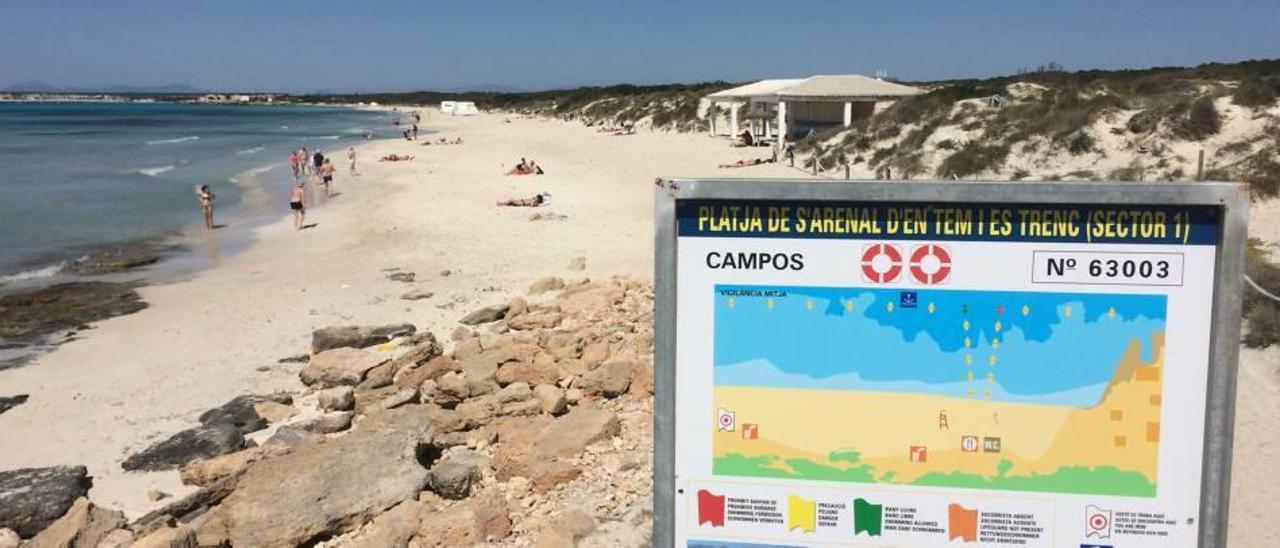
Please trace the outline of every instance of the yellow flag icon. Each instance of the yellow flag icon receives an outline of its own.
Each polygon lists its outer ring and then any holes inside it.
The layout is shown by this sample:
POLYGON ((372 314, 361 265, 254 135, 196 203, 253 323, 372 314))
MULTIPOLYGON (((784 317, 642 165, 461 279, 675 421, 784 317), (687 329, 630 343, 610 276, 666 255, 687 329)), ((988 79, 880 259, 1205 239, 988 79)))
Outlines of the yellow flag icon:
POLYGON ((803 532, 814 532, 815 528, 816 514, 816 501, 793 495, 788 496, 788 530, 790 531, 798 528, 803 532))

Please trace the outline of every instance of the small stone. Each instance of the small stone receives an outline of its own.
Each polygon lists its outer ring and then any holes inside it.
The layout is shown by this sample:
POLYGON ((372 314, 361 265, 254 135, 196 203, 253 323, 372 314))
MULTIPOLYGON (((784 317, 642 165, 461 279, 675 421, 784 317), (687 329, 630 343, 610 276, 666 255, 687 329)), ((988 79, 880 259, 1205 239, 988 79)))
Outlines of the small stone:
POLYGON ((477 325, 492 322, 503 319, 506 316, 510 306, 506 304, 499 304, 486 307, 476 310, 468 314, 458 321, 465 325, 477 325))
POLYGON ((415 289, 402 294, 399 299, 413 301, 432 298, 434 294, 432 291, 424 289, 415 289))
POLYGON ((386 276, 388 280, 404 283, 411 283, 415 281, 416 277, 416 273, 410 272, 395 272, 386 276))
POLYGON ((349 411, 329 413, 306 422, 301 425, 305 430, 319 434, 330 434, 346 430, 351 426, 352 420, 354 413, 349 411))
POLYGON ((615 397, 625 393, 631 384, 633 373, 633 366, 631 362, 616 361, 603 364, 582 376, 578 385, 586 395, 602 395, 606 397, 615 397))
POLYGON ((533 393, 528 384, 521 382, 516 382, 508 385, 497 393, 497 397, 500 403, 506 404, 511 402, 526 401, 533 397, 533 393))
POLYGON ((468 497, 473 485, 479 483, 483 475, 483 471, 489 467, 489 459, 481 454, 468 450, 454 452, 446 456, 432 466, 428 478, 428 487, 443 498, 456 500, 468 497))
POLYGON ((162 491, 156 490, 148 490, 146 494, 149 500, 155 502, 169 497, 170 495, 162 491))
POLYGON ((348 411, 353 409, 355 405, 354 389, 350 386, 340 386, 338 387, 322 390, 317 393, 319 406, 322 411, 348 411))
POLYGON ((584 394, 582 390, 578 388, 570 388, 565 391, 565 396, 567 403, 572 404, 577 404, 582 398, 584 394))
POLYGON ((567 267, 570 270, 576 271, 580 271, 585 270, 586 266, 586 261, 585 257, 576 257, 571 259, 567 267))
POLYGON ((535 295, 563 288, 565 284, 563 279, 553 276, 548 276, 535 281, 529 286, 527 294, 535 295))
POLYGON ((393 409, 408 404, 418 402, 419 392, 418 387, 408 387, 400 390, 388 397, 382 400, 382 407, 386 409, 393 409))
POLYGON ((553 385, 547 384, 540 384, 533 388, 533 394, 539 402, 543 412, 554 415, 558 415, 567 410, 567 401, 565 391, 553 385))
POLYGON ((439 276, 444 277, 448 277, 452 275, 452 271, 447 269, 446 269, 439 272, 439 276))

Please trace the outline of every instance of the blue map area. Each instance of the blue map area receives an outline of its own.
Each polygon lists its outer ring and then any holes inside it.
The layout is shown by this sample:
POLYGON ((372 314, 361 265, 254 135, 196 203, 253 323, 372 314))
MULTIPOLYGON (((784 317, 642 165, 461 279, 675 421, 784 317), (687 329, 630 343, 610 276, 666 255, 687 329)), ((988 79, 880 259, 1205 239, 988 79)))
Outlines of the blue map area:
POLYGON ((964 397, 972 390, 991 392, 990 399, 1085 407, 1097 404, 1127 349, 1137 343, 1144 362, 1154 359, 1153 337, 1164 331, 1166 303, 1164 295, 1049 293, 952 290, 905 291, 885 289, 723 285, 716 287, 715 350, 715 384, 719 386, 759 386, 912 392, 964 397))

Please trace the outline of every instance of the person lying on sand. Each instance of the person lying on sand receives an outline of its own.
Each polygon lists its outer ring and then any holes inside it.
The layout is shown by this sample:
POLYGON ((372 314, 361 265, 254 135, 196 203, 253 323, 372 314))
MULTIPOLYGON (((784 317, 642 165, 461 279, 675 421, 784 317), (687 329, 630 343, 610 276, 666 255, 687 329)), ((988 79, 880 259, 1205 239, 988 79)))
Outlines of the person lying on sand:
POLYGON ((522 157, 517 165, 510 171, 505 174, 507 175, 525 175, 530 173, 529 163, 526 159, 522 157))
POLYGON ((768 163, 772 163, 776 160, 770 159, 757 158, 752 160, 740 160, 734 163, 728 164, 720 164, 718 167, 722 169, 731 168, 736 168, 756 166, 768 163))
POLYGON ((399 155, 392 153, 380 158, 379 162, 380 161, 386 162, 387 161, 391 162, 404 161, 410 161, 414 160, 414 156, 408 155, 399 155))
POLYGON ((543 192, 532 197, 517 199, 512 199, 504 201, 500 201, 495 205, 510 207, 540 207, 550 204, 551 194, 543 192))

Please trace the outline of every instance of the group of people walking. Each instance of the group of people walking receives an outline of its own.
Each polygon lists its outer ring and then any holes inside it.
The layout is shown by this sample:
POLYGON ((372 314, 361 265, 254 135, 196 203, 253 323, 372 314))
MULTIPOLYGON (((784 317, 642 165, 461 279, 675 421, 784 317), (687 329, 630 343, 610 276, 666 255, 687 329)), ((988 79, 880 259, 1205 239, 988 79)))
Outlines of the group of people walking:
MULTIPOLYGON (((290 195, 290 206, 296 230, 301 230, 304 226, 306 211, 306 185, 309 180, 315 180, 321 188, 324 199, 331 197, 336 169, 332 159, 326 156, 319 150, 311 152, 304 147, 292 152, 289 157, 294 183, 290 195)), ((196 186, 195 193, 201 207, 205 230, 215 229, 213 218, 215 197, 208 184, 196 186)), ((350 175, 357 175, 357 155, 354 147, 348 147, 347 156, 350 175)))

